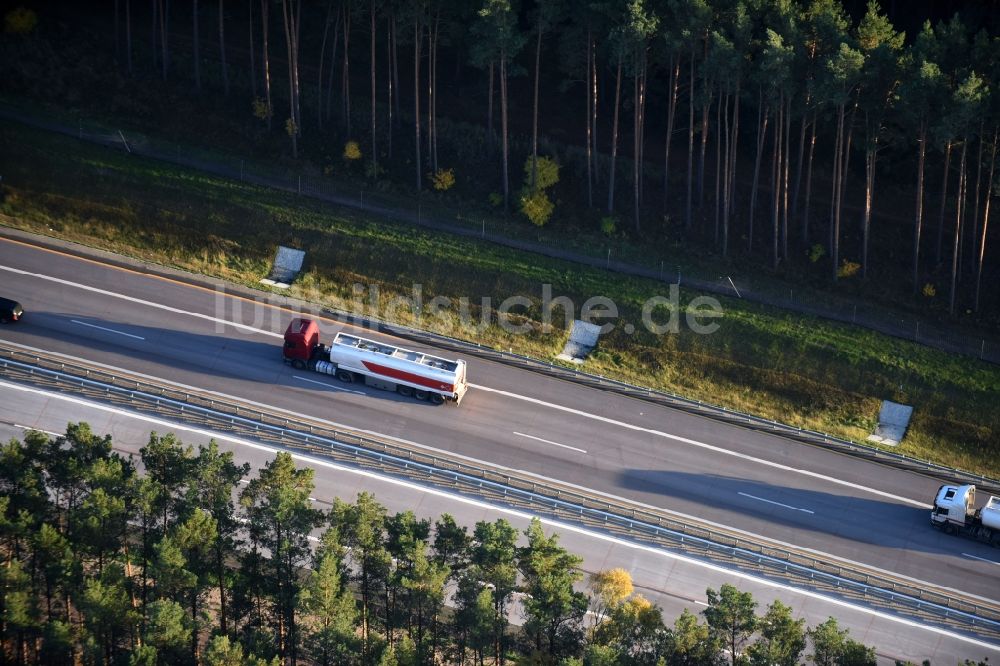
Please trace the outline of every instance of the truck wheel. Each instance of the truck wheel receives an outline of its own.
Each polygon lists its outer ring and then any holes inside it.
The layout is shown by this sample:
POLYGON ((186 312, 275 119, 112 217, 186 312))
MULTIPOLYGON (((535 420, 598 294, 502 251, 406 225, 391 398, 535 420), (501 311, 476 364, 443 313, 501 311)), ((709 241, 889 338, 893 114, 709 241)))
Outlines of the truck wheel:
POLYGON ((414 396, 419 400, 428 400, 428 392, 424 390, 414 390, 414 396))
POLYGON ((302 360, 298 359, 296 359, 292 361, 292 366, 294 369, 301 370, 305 368, 305 364, 302 360))
POLYGON ((354 375, 349 371, 341 369, 338 369, 336 373, 336 378, 341 381, 347 383, 352 383, 354 380, 354 375))
POLYGON ((443 404, 444 400, 443 396, 437 393, 432 392, 429 396, 430 402, 435 405, 439 405, 443 404))
POLYGON ((412 387, 401 385, 397 385, 397 391, 400 395, 404 396, 409 397, 413 395, 413 391, 412 387))

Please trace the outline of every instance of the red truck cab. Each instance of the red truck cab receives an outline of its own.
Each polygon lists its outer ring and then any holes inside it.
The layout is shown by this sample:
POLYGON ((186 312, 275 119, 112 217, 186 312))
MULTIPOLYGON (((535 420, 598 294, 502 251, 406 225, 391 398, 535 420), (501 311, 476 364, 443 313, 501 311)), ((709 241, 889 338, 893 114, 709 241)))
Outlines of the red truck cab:
POLYGON ((307 362, 311 360, 314 351, 320 344, 320 337, 319 328, 315 321, 301 318, 296 318, 291 321, 284 335, 283 356, 285 362, 299 368, 304 367, 307 362))

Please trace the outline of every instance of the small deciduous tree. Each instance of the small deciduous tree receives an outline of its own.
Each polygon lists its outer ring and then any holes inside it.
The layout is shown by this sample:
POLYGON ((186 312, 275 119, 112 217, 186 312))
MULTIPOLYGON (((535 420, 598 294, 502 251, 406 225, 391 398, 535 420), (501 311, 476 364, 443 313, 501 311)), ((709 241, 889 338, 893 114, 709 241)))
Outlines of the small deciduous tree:
POLYGON ((743 647, 757 628, 757 619, 755 613, 756 604, 751 593, 741 592, 735 587, 729 584, 723 584, 718 592, 711 588, 707 589, 708 607, 703 612, 711 632, 722 641, 730 653, 732 665, 736 666, 739 662, 743 647))
POLYGON ((797 666, 799 659, 806 646, 805 619, 794 619, 791 614, 791 608, 776 600, 767 609, 764 616, 759 619, 758 626, 760 637, 748 648, 747 653, 752 666, 797 666))

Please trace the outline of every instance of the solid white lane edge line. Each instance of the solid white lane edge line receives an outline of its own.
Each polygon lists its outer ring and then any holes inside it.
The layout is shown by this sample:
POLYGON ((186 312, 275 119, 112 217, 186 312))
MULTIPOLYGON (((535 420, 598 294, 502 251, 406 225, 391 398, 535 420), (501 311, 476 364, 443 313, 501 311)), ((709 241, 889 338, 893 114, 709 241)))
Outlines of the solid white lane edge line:
MULTIPOLYGON (((288 452, 292 458, 317 466, 358 475, 484 509, 495 511, 523 519, 538 517, 543 524, 632 549, 650 553, 764 586, 785 591, 832 604, 915 629, 922 630, 987 649, 1000 650, 1000 646, 956 632, 900 617, 894 614, 859 605, 852 602, 828 596, 740 571, 736 571, 680 554, 641 544, 548 518, 508 508, 408 481, 342 465, 298 453, 288 452)), ((177 423, 73 397, 15 384, 0 380, 0 386, 53 398, 118 415, 226 441, 272 454, 278 453, 280 449, 216 432, 177 423)), ((319 540, 310 535, 309 540, 319 540)))
POLYGON ((962 555, 969 558, 989 563, 994 564, 1000 566, 1000 562, 986 558, 981 557, 966 553, 963 552, 962 555))
MULTIPOLYGON (((931 509, 929 504, 882 491, 863 485, 845 481, 803 469, 799 469, 719 447, 695 440, 623 422, 560 405, 502 390, 469 383, 470 387, 486 391, 599 421, 635 431, 642 432, 684 443, 774 468, 796 473, 895 500, 924 509, 931 509)), ((46 275, 0 265, 0 269, 19 274, 53 282, 176 313, 190 316, 281 339, 283 335, 199 313, 191 312, 93 287, 46 275)))
POLYGON ((814 511, 785 504, 775 501, 759 497, 743 492, 738 492, 739 495, 752 499, 786 508, 811 514, 815 513, 814 511))
POLYGON ((738 458, 766 466, 811 477, 835 484, 870 493, 921 508, 931 509, 927 503, 914 500, 879 490, 863 485, 839 479, 807 470, 792 467, 691 439, 657 430, 631 424, 595 414, 498 389, 494 389, 483 385, 469 384, 472 388, 503 395, 549 408, 617 426, 629 430, 650 434, 718 453, 738 458))
POLYGON ((55 437, 61 437, 65 433, 57 433, 49 431, 43 430, 20 424, 14 423, 13 427, 24 430, 34 430, 55 437))
POLYGON ((145 340, 144 337, 97 325, 73 319, 70 322, 80 325, 116 334, 129 337, 140 340, 145 340))
POLYGON ((250 332, 259 333, 272 337, 283 339, 283 335, 246 325, 233 322, 228 320, 194 312, 188 311, 141 299, 55 277, 14 268, 8 266, 0 265, 0 270, 6 271, 55 283, 147 306, 175 313, 194 317, 243 330, 250 332))
POLYGON ((345 388, 333 385, 326 382, 319 381, 297 375, 293 375, 292 378, 298 380, 315 384, 320 385, 333 390, 343 392, 359 395, 366 395, 364 392, 345 388))
POLYGON ((563 444, 524 433, 513 431, 513 434, 522 437, 538 441, 559 447, 576 451, 585 454, 588 452, 583 449, 563 444))

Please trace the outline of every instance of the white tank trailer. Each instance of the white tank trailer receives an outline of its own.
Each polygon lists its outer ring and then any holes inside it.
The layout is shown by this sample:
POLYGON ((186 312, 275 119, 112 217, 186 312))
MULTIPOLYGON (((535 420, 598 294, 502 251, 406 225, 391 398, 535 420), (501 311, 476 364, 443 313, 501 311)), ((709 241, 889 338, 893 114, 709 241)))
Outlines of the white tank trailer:
POLYGON ((376 388, 395 391, 403 395, 440 404, 447 401, 459 404, 468 389, 465 361, 447 359, 344 333, 338 332, 328 347, 320 342, 318 325, 313 320, 293 319, 284 336, 283 355, 285 362, 298 369, 307 369, 334 376, 345 382, 359 381, 376 388))
POLYGON ((1000 497, 991 496, 986 504, 980 509, 975 508, 975 497, 976 487, 972 485, 953 486, 949 485, 942 485, 937 492, 931 514, 931 524, 946 533, 960 535, 979 540, 1000 547, 1000 497))

